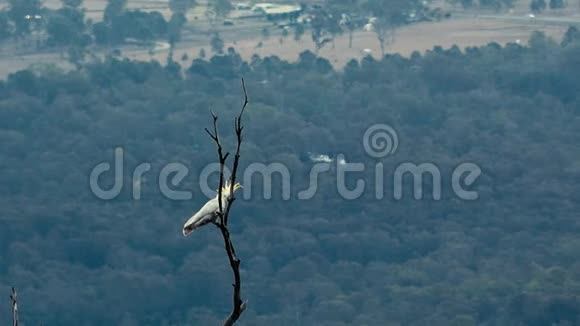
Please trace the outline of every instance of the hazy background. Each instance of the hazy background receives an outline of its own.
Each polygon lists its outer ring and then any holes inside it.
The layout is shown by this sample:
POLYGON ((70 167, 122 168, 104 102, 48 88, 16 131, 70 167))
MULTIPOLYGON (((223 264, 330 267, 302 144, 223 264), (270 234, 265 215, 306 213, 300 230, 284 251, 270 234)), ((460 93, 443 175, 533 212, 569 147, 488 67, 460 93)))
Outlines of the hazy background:
MULTIPOLYGON (((580 222, 578 218, 580 185, 580 60, 579 3, 509 1, 473 3, 352 0, 298 3, 299 16, 270 20, 263 14, 248 18, 225 2, 87 0, 51 1, 3 1, 0 18, 0 246, 0 310, 0 324, 10 323, 10 286, 18 287, 22 325, 218 325, 230 311, 232 278, 218 230, 208 225, 184 239, 181 226, 206 200, 199 187, 201 170, 216 160, 215 148, 203 129, 211 125, 210 108, 219 114, 225 144, 232 149, 235 139, 230 128, 243 100, 240 79, 245 77, 250 101, 244 120, 246 134, 241 161, 242 169, 253 163, 283 163, 292 176, 291 200, 283 200, 281 178, 273 178, 273 199, 263 199, 259 177, 250 186, 256 195, 236 202, 230 218, 232 236, 242 263, 242 295, 249 303, 239 325, 580 325, 580 222), (442 199, 432 197, 433 178, 423 178, 424 199, 413 199, 412 178, 405 178, 403 200, 393 200, 392 171, 403 162, 435 164, 442 174, 442 199), (89 173, 100 162, 113 162, 113 150, 119 146, 125 150, 124 186, 120 195, 109 202, 96 197, 89 186, 89 173), (368 155, 362 143, 365 130, 375 124, 389 124, 399 135, 399 147, 394 155, 377 159, 368 155), (158 187, 159 171, 168 163, 183 163, 191 172, 175 189, 193 191, 193 199, 186 201, 169 200, 158 187), (337 190, 336 164, 341 153, 347 162, 362 162, 367 170, 347 176, 349 188, 362 178, 369 186, 361 198, 346 201, 337 190), (476 163, 484 172, 470 188, 480 194, 477 200, 465 202, 452 193, 452 169, 464 162, 476 163), (308 187, 309 173, 319 157, 332 162, 333 170, 321 176, 315 198, 299 201, 296 193, 308 187), (384 164, 385 197, 377 200, 374 190, 375 164, 384 164), (140 163, 152 163, 152 170, 136 185, 131 174, 140 163), (133 200, 134 186, 141 187, 141 200, 133 200), (378 37, 381 30, 385 38, 383 58, 378 37)), ((114 182, 110 172, 100 180, 103 187, 114 182)))

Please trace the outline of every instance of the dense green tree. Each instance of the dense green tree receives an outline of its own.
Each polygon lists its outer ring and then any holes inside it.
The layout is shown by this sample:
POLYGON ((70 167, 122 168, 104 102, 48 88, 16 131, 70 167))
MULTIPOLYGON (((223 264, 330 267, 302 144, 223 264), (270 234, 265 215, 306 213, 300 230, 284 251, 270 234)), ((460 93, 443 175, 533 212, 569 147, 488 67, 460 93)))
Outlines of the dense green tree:
POLYGON ((215 29, 215 25, 217 21, 226 17, 233 8, 233 6, 230 0, 210 0, 204 14, 209 21, 212 29, 215 29))
POLYGON ((337 19, 333 16, 324 10, 320 9, 315 11, 315 13, 311 18, 310 26, 311 28, 311 38, 315 45, 316 52, 317 52, 328 43, 333 42, 334 37, 340 29, 337 19))
POLYGON ((470 8, 474 7, 475 3, 475 1, 473 0, 460 0, 461 4, 463 8, 470 8))
POLYGON ((67 7, 74 8, 76 9, 81 7, 82 6, 83 0, 61 0, 63 7, 67 7))
POLYGON ((87 38, 91 38, 85 33, 85 21, 84 11, 77 6, 81 4, 77 2, 72 2, 64 3, 62 8, 52 12, 47 16, 46 30, 48 37, 48 44, 53 46, 74 45, 82 47, 87 45, 87 38))
POLYGON ((233 8, 233 6, 230 0, 210 0, 209 3, 209 10, 217 17, 223 18, 227 16, 233 8))
POLYGON ((530 8, 533 12, 538 13, 543 11, 547 8, 547 4, 545 0, 532 0, 530 3, 530 8))
POLYGON ((394 40, 396 29, 400 26, 408 22, 410 14, 422 10, 423 3, 416 1, 409 1, 397 0, 391 1, 365 0, 360 7, 367 12, 371 13, 373 18, 370 22, 378 40, 382 56, 384 56, 386 46, 394 40))
POLYGON ((496 11, 506 10, 507 9, 512 8, 514 4, 514 0, 480 0, 479 3, 480 7, 487 9, 492 9, 496 11))
POLYGON ((8 0, 8 9, 7 13, 13 23, 15 28, 15 32, 17 36, 21 36, 30 33, 31 29, 34 25, 39 23, 37 19, 34 18, 37 16, 41 16, 44 11, 40 0, 8 0))
POLYGON ((550 9, 561 9, 565 7, 566 5, 565 1, 563 0, 550 0, 549 5, 550 9))
POLYGON ((184 15, 197 4, 195 0, 169 0, 169 5, 170 9, 174 14, 177 13, 184 14, 184 15))
POLYGON ((423 5, 419 0, 393 0, 389 1, 373 0, 364 0, 361 4, 361 8, 375 17, 379 18, 391 25, 397 26, 404 24, 408 21, 409 15, 411 12, 421 10, 423 5))
POLYGON ((107 23, 103 22, 98 22, 92 25, 92 32, 96 43, 100 45, 118 43, 123 42, 119 34, 114 34, 111 28, 107 23))
POLYGON ((170 0, 169 3, 170 10, 172 11, 172 15, 170 20, 168 24, 168 40, 171 47, 172 52, 175 44, 181 40, 181 34, 183 28, 187 22, 187 12, 198 4, 195 0, 170 0))
POLYGON ((564 35, 561 43, 562 47, 565 47, 571 44, 580 44, 580 32, 577 27, 573 26, 570 26, 564 35))
POLYGON ((113 20, 122 15, 126 8, 127 2, 127 0, 107 0, 107 5, 105 8, 103 15, 103 20, 107 23, 112 23, 113 20))
POLYGON ((151 12, 145 12, 138 10, 130 10, 132 11, 127 11, 121 16, 114 20, 113 27, 114 31, 121 34, 126 38, 132 38, 144 41, 149 41, 166 35, 168 31, 168 24, 160 13, 155 11, 151 12))
POLYGON ((158 11, 147 12, 136 10, 124 10, 118 14, 108 22, 100 22, 93 25, 93 33, 97 44, 120 44, 128 38, 146 42, 165 37, 170 33, 170 23, 166 22, 163 16, 158 11))

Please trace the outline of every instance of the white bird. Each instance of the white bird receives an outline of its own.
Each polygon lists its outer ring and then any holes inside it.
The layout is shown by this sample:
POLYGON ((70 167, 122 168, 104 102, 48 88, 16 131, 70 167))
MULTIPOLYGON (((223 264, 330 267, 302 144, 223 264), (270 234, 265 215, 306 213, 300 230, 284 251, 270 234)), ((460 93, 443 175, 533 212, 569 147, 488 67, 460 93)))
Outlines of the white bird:
POLYGON ((369 32, 374 31, 375 28, 373 24, 372 23, 369 23, 365 24, 363 28, 365 30, 363 31, 369 32))
MULTIPOLYGON (((215 198, 210 200, 196 213, 184 224, 183 231, 183 235, 187 236, 191 233, 196 229, 209 223, 215 222, 219 216, 219 200, 218 202, 219 191, 215 198)), ((222 197, 222 210, 225 212, 227 208, 227 203, 231 188, 229 182, 226 182, 222 189, 221 193, 222 197)), ((233 187, 234 192, 242 187, 239 183, 235 183, 233 187)))

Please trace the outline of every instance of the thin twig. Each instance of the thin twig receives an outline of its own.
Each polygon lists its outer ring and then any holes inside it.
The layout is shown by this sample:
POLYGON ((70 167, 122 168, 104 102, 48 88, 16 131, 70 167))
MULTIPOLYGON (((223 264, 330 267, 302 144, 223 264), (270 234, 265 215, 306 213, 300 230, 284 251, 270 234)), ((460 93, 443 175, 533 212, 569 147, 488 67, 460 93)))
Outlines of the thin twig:
POLYGON ((228 204, 226 208, 225 218, 225 222, 226 226, 228 221, 229 211, 234 200, 235 200, 233 188, 236 181, 237 169, 238 169, 240 154, 240 150, 242 142, 242 135, 243 127, 241 122, 243 114, 248 103, 248 98, 244 79, 241 80, 244 94, 244 101, 241 110, 234 123, 234 125, 237 141, 236 153, 235 153, 232 172, 230 186, 230 190, 228 199, 228 204))
POLYGON ((222 191, 224 176, 225 165, 229 153, 223 154, 223 150, 219 136, 217 123, 218 117, 211 111, 213 122, 213 133, 206 129, 206 131, 216 144, 220 168, 220 176, 218 192, 219 214, 219 222, 214 223, 220 230, 224 240, 224 244, 230 265, 232 269, 234 276, 233 309, 228 318, 224 323, 224 326, 231 326, 237 321, 245 309, 247 304, 241 298, 241 288, 240 265, 241 261, 237 258, 228 227, 228 218, 232 204, 235 200, 234 193, 234 189, 239 162, 243 128, 241 123, 243 114, 248 103, 247 93, 244 80, 242 78, 242 86, 244 93, 244 102, 240 112, 234 122, 237 144, 230 181, 230 189, 226 204, 225 213, 222 209, 223 205, 222 200, 222 191))
POLYGON ((17 293, 15 288, 13 286, 12 288, 12 293, 10 296, 11 301, 12 305, 12 312, 13 326, 18 326, 19 322, 18 315, 18 308, 17 293))
POLYGON ((226 160, 230 153, 223 154, 223 150, 219 136, 218 123, 218 118, 216 114, 211 110, 211 114, 213 121, 213 128, 214 130, 213 135, 206 127, 205 130, 214 141, 216 145, 218 153, 218 157, 220 166, 220 175, 218 191, 218 204, 219 209, 218 213, 222 222, 224 219, 223 211, 222 192, 224 177, 224 171, 226 160))

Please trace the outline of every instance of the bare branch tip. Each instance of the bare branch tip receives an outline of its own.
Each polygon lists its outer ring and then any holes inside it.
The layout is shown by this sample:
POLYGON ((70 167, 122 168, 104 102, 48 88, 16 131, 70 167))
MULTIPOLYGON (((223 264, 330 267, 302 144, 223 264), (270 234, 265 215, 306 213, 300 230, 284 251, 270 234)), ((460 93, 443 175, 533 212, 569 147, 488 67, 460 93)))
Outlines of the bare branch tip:
POLYGON ((210 132, 206 127, 205 130, 211 138, 215 141, 217 141, 217 137, 210 132))

